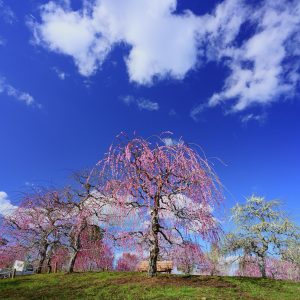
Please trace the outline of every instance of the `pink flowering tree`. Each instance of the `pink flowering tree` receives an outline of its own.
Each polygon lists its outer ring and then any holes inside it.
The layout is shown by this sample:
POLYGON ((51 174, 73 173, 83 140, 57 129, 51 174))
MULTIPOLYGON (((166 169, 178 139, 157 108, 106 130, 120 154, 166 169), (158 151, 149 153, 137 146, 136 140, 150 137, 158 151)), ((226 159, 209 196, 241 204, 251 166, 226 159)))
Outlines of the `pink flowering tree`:
POLYGON ((81 234, 80 238, 80 242, 81 246, 73 269, 80 271, 84 271, 101 270, 101 271, 113 269, 113 264, 114 256, 112 251, 110 247, 103 242, 103 235, 100 228, 95 225, 89 225, 81 234))
POLYGON ((102 197, 93 186, 93 178, 81 172, 80 175, 76 175, 76 183, 73 187, 68 187, 60 191, 37 188, 32 193, 25 196, 20 206, 13 212, 2 220, 0 236, 7 239, 6 245, 1 246, 0 250, 9 248, 14 250, 14 258, 20 257, 19 253, 25 253, 31 257, 36 263, 37 272, 40 273, 43 267, 47 266, 48 272, 52 272, 53 258, 57 261, 59 257, 59 253, 63 253, 68 249, 68 254, 64 255, 65 261, 62 263, 68 272, 73 272, 77 257, 79 260, 77 264, 78 269, 88 269, 88 267, 102 269, 111 269, 113 258, 112 252, 103 239, 105 226, 107 217, 103 212, 103 208, 106 204, 101 202, 102 197), (91 228, 98 228, 98 239, 88 239, 91 233, 91 228))
POLYGON ((118 217, 119 224, 115 226, 117 234, 116 239, 121 240, 131 240, 133 245, 138 244, 149 253, 149 276, 155 276, 157 272, 157 261, 163 250, 184 244, 193 239, 196 243, 200 239, 211 241, 218 240, 219 225, 213 215, 213 209, 222 197, 218 189, 219 183, 218 179, 206 160, 200 157, 198 153, 187 144, 181 143, 166 146, 159 138, 155 141, 151 142, 142 138, 127 139, 125 135, 121 135, 116 144, 112 145, 104 159, 98 163, 99 176, 103 179, 102 185, 97 188, 110 202, 112 207, 116 207, 123 212, 123 216, 118 217))
MULTIPOLYGON (((291 262, 284 261, 277 257, 270 257, 266 259, 266 277, 283 280, 287 280, 300 281, 300 275, 299 270, 296 265, 291 262)), ((261 277, 261 271, 259 267, 259 263, 255 257, 251 256, 247 256, 240 260, 238 269, 236 273, 238 276, 257 277, 261 277)))
POLYGON ((176 265, 178 270, 181 271, 186 274, 190 274, 196 271, 200 271, 201 270, 205 267, 207 263, 205 259, 205 257, 199 245, 197 244, 189 243, 185 243, 184 245, 176 247, 174 249, 172 257, 176 265))
MULTIPOLYGON (((72 271, 111 270, 113 267, 114 254, 110 246, 105 243, 103 232, 99 225, 91 224, 91 220, 87 220, 86 226, 80 233, 78 237, 78 245, 76 258, 74 262, 72 271)), ((59 246, 53 249, 50 259, 51 263, 49 264, 51 267, 56 265, 59 269, 69 271, 71 255, 73 254, 73 249, 69 250, 73 245, 73 241, 72 230, 74 229, 73 224, 68 218, 74 216, 73 210, 68 215, 64 223, 65 227, 65 237, 61 239, 59 246)), ((75 218, 74 222, 76 222, 75 218)))
POLYGON ((62 271, 66 269, 67 264, 69 261, 69 252, 67 248, 63 246, 59 245, 58 247, 54 248, 51 256, 51 260, 50 265, 51 263, 51 270, 54 266, 56 271, 62 271))
POLYGON ((58 243, 63 229, 63 221, 65 217, 64 211, 62 205, 60 192, 38 189, 34 192, 25 196, 20 206, 12 213, 4 218, 1 230, 3 235, 7 240, 6 248, 14 249, 14 255, 15 259, 20 258, 21 252, 24 256, 25 253, 31 257, 36 258, 37 266, 37 273, 41 272, 42 267, 45 262, 47 255, 51 248, 58 243))
POLYGON ((204 261, 205 263, 203 264, 202 273, 207 274, 211 276, 221 275, 225 275, 227 270, 226 269, 226 264, 225 259, 226 259, 222 254, 222 252, 219 245, 217 244, 212 244, 210 249, 211 250, 204 254, 204 261))
POLYGON ((67 273, 72 273, 75 268, 86 269, 88 264, 90 268, 107 269, 111 269, 113 259, 110 248, 105 241, 107 238, 106 232, 111 215, 110 210, 112 208, 109 201, 103 194, 98 191, 102 178, 98 176, 94 176, 94 172, 86 171, 73 174, 75 181, 74 185, 65 189, 65 201, 68 205, 68 214, 64 221, 64 228, 68 231, 62 244, 69 249, 69 262, 67 268, 67 273), (91 233, 91 229, 97 228, 98 239, 89 240, 88 237, 91 233), (87 262, 89 259, 94 261, 87 262))
POLYGON ((16 260, 23 260, 26 255, 26 249, 23 247, 17 244, 11 244, 9 243, 4 245, 5 244, 0 245, 0 269, 7 268, 11 268, 16 260))
POLYGON ((138 263, 140 260, 138 255, 131 253, 123 253, 121 257, 118 259, 116 267, 116 270, 121 271, 135 271, 138 263))

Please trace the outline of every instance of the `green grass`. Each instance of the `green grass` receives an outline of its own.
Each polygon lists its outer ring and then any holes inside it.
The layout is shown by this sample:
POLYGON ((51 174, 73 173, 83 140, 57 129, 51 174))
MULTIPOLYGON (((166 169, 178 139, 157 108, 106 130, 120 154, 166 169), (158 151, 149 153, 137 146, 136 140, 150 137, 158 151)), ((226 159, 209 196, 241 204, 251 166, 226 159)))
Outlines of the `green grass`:
POLYGON ((14 279, 6 279, 0 280, 0 299, 89 299, 116 300, 167 299, 194 300, 227 299, 229 300, 240 299, 257 300, 255 299, 278 300, 300 300, 300 283, 267 279, 232 277, 189 276, 171 275, 160 275, 156 278, 148 278, 146 274, 138 273, 104 272, 98 273, 76 273, 68 275, 62 274, 46 274, 27 276, 21 276, 14 279))

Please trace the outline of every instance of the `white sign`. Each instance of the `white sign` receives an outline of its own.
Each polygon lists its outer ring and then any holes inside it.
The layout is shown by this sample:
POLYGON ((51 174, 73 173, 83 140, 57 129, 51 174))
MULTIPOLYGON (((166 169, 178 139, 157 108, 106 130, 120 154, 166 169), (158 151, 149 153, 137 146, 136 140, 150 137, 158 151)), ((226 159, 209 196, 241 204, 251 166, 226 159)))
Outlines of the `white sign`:
POLYGON ((25 261, 20 261, 16 260, 14 264, 13 268, 17 270, 15 271, 22 272, 23 272, 25 263, 23 262, 25 261))

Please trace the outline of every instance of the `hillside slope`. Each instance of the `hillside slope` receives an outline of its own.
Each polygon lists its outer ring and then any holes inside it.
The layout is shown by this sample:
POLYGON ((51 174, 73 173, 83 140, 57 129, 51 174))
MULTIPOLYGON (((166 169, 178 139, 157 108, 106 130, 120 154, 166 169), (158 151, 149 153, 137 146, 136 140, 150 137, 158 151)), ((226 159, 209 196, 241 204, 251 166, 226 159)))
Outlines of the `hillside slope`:
POLYGON ((193 276, 165 275, 160 275, 156 278, 148 278, 146 274, 138 273, 104 272, 99 273, 77 273, 68 275, 62 274, 46 274, 27 276, 21 276, 14 279, 8 279, 0 280, 0 299, 91 299, 112 300, 135 299, 133 300, 146 299, 177 299, 184 300, 201 299, 205 300, 216 299, 226 299, 230 300, 239 299, 257 300, 255 299, 282 300, 286 299, 293 300, 300 300, 300 283, 284 281, 278 281, 270 279, 227 277, 193 276))

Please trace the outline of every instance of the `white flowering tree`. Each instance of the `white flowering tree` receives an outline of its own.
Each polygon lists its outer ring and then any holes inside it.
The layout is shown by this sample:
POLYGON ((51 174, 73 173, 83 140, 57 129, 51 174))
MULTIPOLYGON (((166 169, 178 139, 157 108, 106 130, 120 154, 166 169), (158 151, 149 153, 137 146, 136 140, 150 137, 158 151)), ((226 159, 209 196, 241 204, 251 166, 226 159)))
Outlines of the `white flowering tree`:
POLYGON ((281 202, 276 200, 268 201, 262 197, 254 196, 254 195, 247 199, 244 205, 236 204, 232 210, 232 217, 237 227, 237 231, 227 235, 226 244, 225 248, 229 252, 238 252, 243 255, 244 259, 247 258, 254 257, 258 264, 260 272, 262 277, 266 278, 266 260, 268 256, 281 255, 283 249, 286 249, 290 241, 299 239, 299 229, 286 215, 281 209, 281 202))

